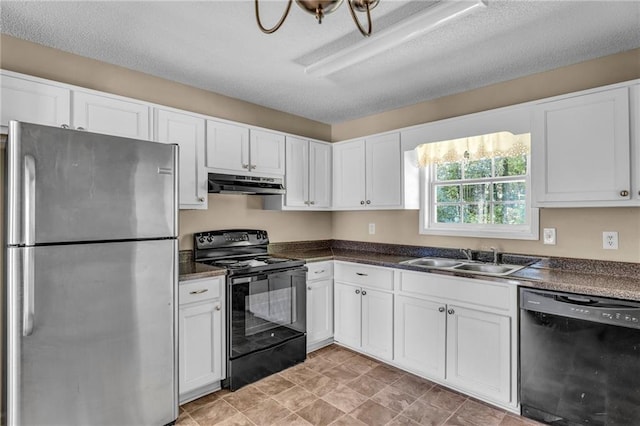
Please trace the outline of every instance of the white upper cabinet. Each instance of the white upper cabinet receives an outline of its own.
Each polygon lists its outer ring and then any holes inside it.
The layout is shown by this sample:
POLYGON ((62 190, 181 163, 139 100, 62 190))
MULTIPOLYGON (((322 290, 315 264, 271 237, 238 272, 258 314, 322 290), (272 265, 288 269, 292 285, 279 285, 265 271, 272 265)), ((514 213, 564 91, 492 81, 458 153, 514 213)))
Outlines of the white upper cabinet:
POLYGON ((336 144, 333 149, 334 173, 334 183, 333 188, 335 209, 353 209, 364 208, 393 209, 402 208, 402 189, 401 154, 399 133, 393 133, 350 142, 336 144))
POLYGON ((205 122, 204 118, 167 110, 156 109, 156 141, 166 143, 176 143, 180 146, 179 157, 179 203, 181 209, 207 209, 207 175, 204 164, 205 122))
POLYGON ((73 127, 80 130, 138 139, 150 140, 150 108, 148 104, 137 102, 120 97, 101 95, 80 91, 74 91, 72 96, 73 114, 73 127))
POLYGON ((285 175, 285 137, 280 134, 259 130, 251 129, 250 134, 249 168, 254 173, 264 175, 285 175))
POLYGON ((206 151, 206 168, 217 169, 222 172, 248 172, 249 166, 249 129, 241 126, 211 120, 207 120, 206 151))
POLYGON ((532 139, 532 166, 536 205, 543 207, 626 205, 632 197, 631 174, 631 162, 629 88, 623 87, 541 103, 535 106, 532 139))
POLYGON ((331 204, 330 188, 331 176, 331 145, 287 136, 286 141, 286 168, 285 181, 286 193, 282 208, 293 210, 328 209, 331 204))
POLYGON ((207 125, 206 156, 206 167, 221 173, 240 173, 245 174, 250 173, 259 176, 282 176, 285 172, 285 137, 281 134, 247 128, 243 126, 208 120, 207 125))
POLYGON ((7 75, 3 72, 0 76, 2 96, 1 95, 0 125, 7 127, 9 120, 15 120, 58 127, 71 124, 70 115, 70 102, 71 90, 53 85, 7 75))

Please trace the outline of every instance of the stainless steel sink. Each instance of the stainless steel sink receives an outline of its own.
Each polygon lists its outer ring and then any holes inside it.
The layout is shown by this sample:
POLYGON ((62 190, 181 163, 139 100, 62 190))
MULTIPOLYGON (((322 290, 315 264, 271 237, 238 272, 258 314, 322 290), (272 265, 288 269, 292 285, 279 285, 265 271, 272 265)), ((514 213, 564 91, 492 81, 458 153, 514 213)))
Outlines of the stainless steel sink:
POLYGON ((494 275, 507 275, 516 271, 524 267, 519 265, 495 264, 487 264, 469 263, 467 264, 462 264, 453 268, 455 270, 462 270, 476 273, 494 275))
POLYGON ((407 261, 401 263, 410 264, 416 266, 428 267, 439 268, 448 268, 460 265, 462 265, 462 262, 455 260, 451 259, 431 258, 420 258, 407 261))
POLYGON ((456 259, 434 258, 427 257, 423 258, 413 259, 401 262, 401 263, 428 269, 436 269, 454 271, 467 272, 476 274, 500 276, 508 275, 524 267, 521 265, 499 264, 483 263, 456 259))

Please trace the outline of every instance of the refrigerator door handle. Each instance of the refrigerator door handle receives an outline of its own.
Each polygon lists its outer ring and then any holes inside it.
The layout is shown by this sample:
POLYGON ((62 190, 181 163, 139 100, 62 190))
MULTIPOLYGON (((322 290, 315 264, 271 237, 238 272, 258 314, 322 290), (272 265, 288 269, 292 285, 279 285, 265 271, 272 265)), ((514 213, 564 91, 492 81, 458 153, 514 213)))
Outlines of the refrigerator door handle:
POLYGON ((24 204, 23 215, 24 242, 26 246, 31 246, 35 244, 35 200, 36 196, 35 192, 36 182, 35 158, 31 155, 24 155, 24 204))
POLYGON ((33 333, 35 318, 34 305, 34 247, 28 247, 24 249, 23 274, 23 325, 23 336, 29 336, 33 333))

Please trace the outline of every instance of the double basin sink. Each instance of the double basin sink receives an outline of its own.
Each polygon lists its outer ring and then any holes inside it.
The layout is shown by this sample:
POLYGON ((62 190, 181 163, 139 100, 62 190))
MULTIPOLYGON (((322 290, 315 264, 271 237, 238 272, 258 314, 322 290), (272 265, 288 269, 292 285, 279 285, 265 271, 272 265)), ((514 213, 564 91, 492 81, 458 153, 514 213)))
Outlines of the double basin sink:
POLYGON ((432 258, 428 257, 409 260, 400 263, 430 269, 435 269, 453 271, 465 272, 484 275, 503 276, 510 274, 525 267, 524 265, 497 264, 485 263, 474 261, 468 261, 456 259, 432 258))

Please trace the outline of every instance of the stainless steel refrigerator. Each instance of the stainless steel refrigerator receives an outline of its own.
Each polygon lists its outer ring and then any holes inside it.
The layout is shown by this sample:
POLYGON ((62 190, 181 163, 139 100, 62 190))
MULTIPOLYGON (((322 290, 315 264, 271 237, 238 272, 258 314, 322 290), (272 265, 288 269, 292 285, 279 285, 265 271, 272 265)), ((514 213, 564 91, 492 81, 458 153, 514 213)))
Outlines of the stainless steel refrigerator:
POLYGON ((8 425, 163 425, 173 422, 178 416, 175 318, 177 313, 177 146, 11 121, 6 153, 4 321, 3 374, 6 386, 3 396, 3 414, 8 425))

